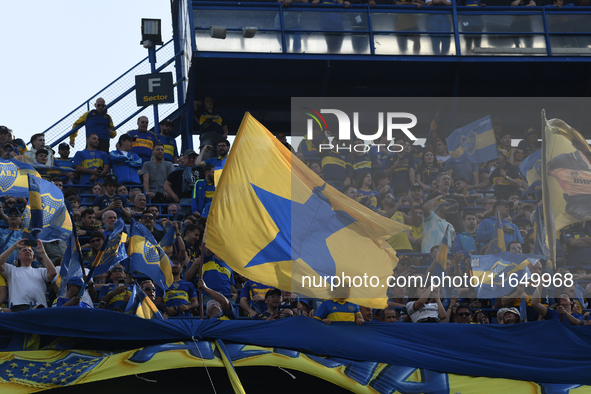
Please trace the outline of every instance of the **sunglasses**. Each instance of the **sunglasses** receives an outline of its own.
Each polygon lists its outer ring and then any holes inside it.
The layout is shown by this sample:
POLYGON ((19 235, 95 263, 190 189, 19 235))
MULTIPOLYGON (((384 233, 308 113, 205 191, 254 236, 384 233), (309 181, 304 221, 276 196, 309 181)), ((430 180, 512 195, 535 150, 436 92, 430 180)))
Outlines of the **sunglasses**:
POLYGON ((89 242, 93 243, 97 243, 103 240, 101 239, 94 239, 89 242))
POLYGON ((147 287, 143 288, 143 290, 144 292, 149 291, 153 291, 156 289, 153 287, 147 287))
POLYGON ((113 272, 124 272, 124 269, 119 267, 120 268, 114 268, 110 271, 113 272))
POLYGON ((141 218, 144 220, 154 220, 154 217, 152 216, 145 216, 141 218))
POLYGON ((407 267, 411 265, 411 263, 409 262, 400 262, 402 263, 398 263, 402 266, 407 266, 407 267))
POLYGON ((470 316, 470 313, 466 312, 462 312, 464 313, 458 313, 457 316, 462 317, 466 317, 470 316))
POLYGON ((9 215, 7 216, 9 217, 19 217, 22 215, 14 213, 9 215))

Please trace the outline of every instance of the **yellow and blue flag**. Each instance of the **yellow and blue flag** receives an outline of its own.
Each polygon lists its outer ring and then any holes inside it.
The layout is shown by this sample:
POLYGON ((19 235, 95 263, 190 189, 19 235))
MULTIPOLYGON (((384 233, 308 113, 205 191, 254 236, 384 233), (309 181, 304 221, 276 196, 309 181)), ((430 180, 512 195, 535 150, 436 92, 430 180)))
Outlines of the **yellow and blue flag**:
MULTIPOLYGON (((446 269, 447 261, 448 257, 449 231, 450 226, 448 225, 444 233, 436 258, 436 263, 432 275, 435 276, 440 276, 443 274, 448 275, 452 275, 446 269)), ((445 284, 442 289, 444 298, 448 298, 452 296, 452 290, 445 281, 441 281, 445 284)))
POLYGON ((127 234, 123 231, 125 226, 123 221, 120 217, 114 224, 113 230, 109 235, 108 239, 105 240, 103 254, 96 257, 101 256, 99 261, 94 264, 95 266, 93 274, 95 276, 105 274, 114 266, 122 262, 128 258, 125 247, 124 245, 127 239, 127 234))
POLYGON ((477 298, 496 298, 505 296, 515 289, 511 284, 519 284, 524 276, 529 274, 528 264, 537 262, 540 256, 532 255, 516 254, 508 252, 502 252, 494 255, 489 255, 471 256, 471 262, 472 276, 478 278, 478 282, 473 282, 481 285, 476 287, 477 298))
POLYGON ((141 224, 132 219, 130 226, 130 242, 129 246, 130 264, 130 271, 136 270, 145 274, 153 280, 155 284, 165 291, 173 284, 172 268, 172 263, 166 254, 155 240, 153 236, 148 229, 141 224))
POLYGON ((137 284, 135 284, 132 290, 125 312, 126 314, 130 314, 146 319, 155 319, 162 320, 163 316, 151 299, 147 297, 147 296, 137 284))
POLYGON ((496 140, 490 116, 486 116, 454 131, 446 138, 449 153, 452 158, 458 158, 476 163, 481 163, 498 158, 498 153, 496 140))
POLYGON ((0 159, 0 196, 8 196, 29 198, 29 188, 27 175, 30 174, 36 177, 40 177, 37 171, 30 165, 19 161, 15 159, 6 160, 4 159, 0 159))
POLYGON ((72 224, 70 216, 64 204, 63 195, 60 189, 52 183, 28 174, 30 204, 27 205, 23 214, 23 236, 29 239, 39 239, 43 241, 48 242, 59 240, 67 241, 72 232, 72 224))
POLYGON ((541 150, 537 150, 531 154, 521 163, 519 167, 520 171, 525 177, 530 185, 537 181, 541 179, 541 150))
POLYGON ((496 222, 493 229, 493 238, 492 238, 486 253, 487 255, 491 254, 495 254, 506 251, 505 239, 504 235, 503 226, 500 216, 500 212, 497 211, 496 222))
POLYGON ((314 298, 345 298, 355 303, 376 308, 386 306, 386 283, 398 260, 394 251, 386 241, 391 237, 409 228, 379 215, 346 196, 323 181, 255 119, 247 112, 241 124, 215 194, 208 217, 206 246, 234 270, 255 281, 281 289, 293 291, 314 298), (366 274, 368 283, 350 283, 355 277, 362 278, 366 274), (369 277, 374 277, 375 288, 369 282, 369 277), (338 283, 335 278, 345 278, 338 283), (328 285, 323 281, 328 276, 328 285), (334 279, 334 287, 330 283, 334 279))
POLYGON ((535 217, 534 224, 534 254, 542 256, 549 258, 549 250, 546 241, 545 229, 543 224, 541 218, 540 208, 538 208, 533 216, 535 217))
POLYGON ((165 253, 169 253, 170 249, 174 247, 173 246, 176 236, 175 238, 175 231, 173 226, 171 222, 169 221, 167 222, 166 222, 164 227, 166 231, 165 236, 161 239, 160 243, 160 247, 164 250, 165 253))
POLYGON ((228 351, 225 346, 221 339, 216 339, 215 342, 220 354, 223 364, 227 371, 227 373, 235 394, 244 394, 246 393, 237 374, 228 351))

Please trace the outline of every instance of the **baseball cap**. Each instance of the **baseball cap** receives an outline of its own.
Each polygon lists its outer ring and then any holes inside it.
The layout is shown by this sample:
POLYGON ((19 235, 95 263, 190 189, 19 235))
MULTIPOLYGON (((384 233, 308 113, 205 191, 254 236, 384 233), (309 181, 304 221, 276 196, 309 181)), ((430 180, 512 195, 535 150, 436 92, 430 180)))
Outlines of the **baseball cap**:
POLYGON ((40 154, 44 154, 48 155, 49 153, 50 152, 46 149, 40 149, 36 151, 35 156, 39 155, 40 154))
POLYGON ((173 125, 173 121, 172 123, 169 119, 165 119, 160 122, 160 125, 167 125, 172 127, 173 125))
POLYGON ((67 149, 69 150, 70 149, 70 145, 66 143, 60 143, 58 147, 58 150, 67 149))
POLYGON ((119 139, 119 143, 126 140, 134 141, 135 142, 137 138, 135 137, 133 137, 128 134, 122 134, 119 139))
POLYGON ((509 207, 510 203, 508 201, 504 200, 498 200, 494 203, 493 208, 493 209, 497 208, 499 206, 504 205, 508 205, 509 207))
POLYGON ((282 294, 281 290, 277 289, 271 289, 267 291, 265 295, 265 299, 273 295, 277 295, 281 296, 282 294))
POLYGON ((187 157, 192 155, 196 155, 198 154, 194 151, 195 150, 189 149, 184 152, 184 156, 187 157))
POLYGON ((532 127, 531 127, 527 129, 525 133, 525 136, 528 136, 532 134, 537 134, 537 131, 532 127))
POLYGON ((9 212, 9 215, 13 213, 16 213, 20 215, 22 214, 19 210, 19 209, 15 207, 11 207, 13 208, 10 208, 8 214, 9 212))
POLYGON ((9 129, 5 126, 0 126, 0 133, 9 133, 9 129))
POLYGON ((109 174, 103 177, 105 185, 110 184, 118 185, 119 184, 117 176, 116 176, 112 174, 109 174))
POLYGON ((509 313, 510 312, 515 314, 521 318, 521 316, 519 310, 515 307, 510 307, 510 309, 509 307, 505 313, 509 313))
POLYGON ((444 205, 449 205, 449 203, 447 201, 443 200, 438 200, 440 201, 436 202, 433 208, 434 212, 435 211, 440 207, 444 205))
POLYGON ((422 190, 422 188, 419 183, 414 183, 410 190, 412 191, 413 189, 417 189, 417 188, 422 190))
POLYGON ((6 142, 2 145, 3 150, 4 149, 9 148, 14 149, 14 144, 12 142, 8 141, 6 142))
POLYGON ((75 276, 73 276, 68 280, 67 285, 71 285, 70 284, 80 287, 83 287, 83 282, 82 278, 75 276))

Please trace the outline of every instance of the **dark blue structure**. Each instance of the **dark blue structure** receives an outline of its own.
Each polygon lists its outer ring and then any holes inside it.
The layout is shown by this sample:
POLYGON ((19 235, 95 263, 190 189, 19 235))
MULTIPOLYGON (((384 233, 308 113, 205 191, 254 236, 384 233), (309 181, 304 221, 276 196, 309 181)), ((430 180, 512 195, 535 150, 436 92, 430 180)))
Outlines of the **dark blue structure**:
MULTIPOLYGON (((173 3, 173 18, 175 25, 175 45, 186 50, 182 66, 188 73, 187 104, 206 95, 213 95, 217 109, 225 115, 231 134, 236 131, 246 110, 275 132, 290 133, 290 97, 588 97, 591 92, 591 7, 570 6, 561 8, 538 7, 506 7, 498 1, 486 7, 426 6, 421 7, 379 4, 372 8, 367 5, 317 5, 294 3, 288 9, 278 2, 214 2, 179 0, 173 3), (226 39, 217 39, 210 36, 210 26, 226 27, 226 39), (257 34, 251 38, 243 38, 242 31, 249 27, 257 27, 257 34)), ((191 130, 191 105, 185 107, 184 130, 191 130)))

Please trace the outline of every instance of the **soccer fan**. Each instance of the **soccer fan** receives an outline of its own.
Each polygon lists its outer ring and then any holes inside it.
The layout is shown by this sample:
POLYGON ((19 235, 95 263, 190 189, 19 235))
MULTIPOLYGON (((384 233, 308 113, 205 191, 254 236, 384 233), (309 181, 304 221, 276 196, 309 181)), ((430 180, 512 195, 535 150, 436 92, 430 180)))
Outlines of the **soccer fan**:
POLYGON ((546 320, 558 320, 564 324, 571 325, 583 325, 584 317, 578 313, 573 313, 572 309, 574 303, 568 295, 568 294, 563 293, 559 295, 558 304, 556 310, 551 309, 544 305, 540 301, 540 297, 543 285, 540 280, 540 285, 536 288, 531 301, 531 306, 546 320))
POLYGON ((455 254, 462 252, 464 256, 479 254, 480 246, 479 242, 476 241, 477 228, 476 221, 476 214, 472 211, 463 211, 463 222, 464 232, 458 233, 454 240, 452 252, 455 254))
POLYGON ((137 138, 132 145, 131 151, 141 158, 143 164, 151 160, 154 144, 158 142, 157 136, 153 132, 148 130, 148 125, 149 121, 147 117, 142 116, 138 118, 137 122, 138 128, 135 130, 128 131, 129 136, 137 138))
MULTIPOLYGON (((176 142, 174 138, 170 136, 172 130, 173 124, 169 119, 165 119, 160 122, 160 133, 157 137, 158 143, 163 145, 164 153, 164 160, 172 163, 177 164, 178 156, 178 152, 176 142)), ((156 144, 154 144, 155 149, 156 144)))
POLYGON ((105 309, 113 311, 124 312, 130 297, 132 289, 130 285, 126 284, 127 275, 126 274, 124 268, 121 264, 116 264, 110 271, 112 283, 107 284, 101 287, 99 298, 100 303, 105 302, 105 309))
POLYGON ((358 325, 364 324, 364 319, 361 314, 359 306, 338 298, 334 300, 331 299, 322 301, 313 318, 321 321, 329 326, 334 321, 347 321, 354 322, 358 325))
POLYGON ((252 317, 257 314, 266 311, 267 306, 264 295, 270 290, 275 288, 250 280, 248 280, 244 285, 240 293, 240 306, 249 317, 252 317))
POLYGON ((108 153, 98 150, 99 140, 97 134, 92 133, 87 138, 87 144, 85 149, 76 153, 72 161, 72 163, 76 171, 81 174, 80 181, 80 185, 90 185, 96 182, 102 182, 102 177, 109 173, 110 169, 108 153))
POLYGON ((86 308, 91 308, 91 306, 80 300, 82 299, 78 296, 84 284, 83 280, 79 277, 73 276, 68 280, 67 285, 67 291, 65 296, 60 296, 55 299, 52 307, 67 307, 74 306, 86 308))
MULTIPOLYGON (((98 150, 108 153, 110 145, 110 138, 114 138, 116 135, 111 117, 107 113, 105 99, 98 97, 94 105, 95 109, 85 113, 74 123, 73 128, 75 128, 81 124, 85 124, 86 134, 87 138, 91 134, 96 134, 99 139, 98 150)), ((78 130, 74 134, 70 135, 70 145, 75 148, 75 139, 78 134, 78 130)))
POLYGON ((427 198, 427 201, 439 195, 443 195, 443 199, 449 204, 449 208, 445 218, 454 228, 457 233, 463 231, 463 227, 461 219, 461 211, 466 205, 465 199, 459 194, 450 194, 451 181, 451 177, 447 172, 442 172, 436 177, 437 185, 437 191, 432 192, 427 198))
MULTIPOLYGON (((30 140, 31 145, 31 149, 25 152, 24 155, 30 158, 34 163, 36 160, 36 152, 41 149, 45 149, 45 135, 42 133, 37 133, 32 136, 30 140)), ((47 165, 53 165, 53 153, 50 151, 48 151, 48 156, 47 165)))
POLYGON ((521 244, 523 243, 523 239, 517 226, 507 220, 509 213, 509 205, 507 201, 503 200, 499 200, 494 203, 493 210, 493 216, 487 219, 483 219, 478 227, 476 234, 476 242, 480 242, 481 245, 487 244, 494 238, 496 229, 496 213, 499 211, 506 245, 513 241, 517 241, 521 244))
POLYGON ((160 143, 154 144, 153 155, 150 161, 144 162, 141 172, 143 176, 143 184, 145 193, 153 203, 163 203, 170 200, 170 196, 165 191, 164 186, 168 177, 175 167, 171 161, 164 160, 164 145, 160 143))
POLYGON ((449 209, 449 203, 445 200, 442 199, 444 195, 439 195, 425 203, 422 208, 423 212, 423 219, 422 232, 423 236, 421 250, 422 253, 430 253, 432 247, 440 245, 446 230, 449 226, 448 239, 448 247, 450 251, 452 248, 452 242, 455 237, 456 232, 453 226, 446 220, 449 209))
POLYGON ((173 171, 169 175, 164 185, 164 189, 174 202, 184 205, 189 205, 181 207, 181 213, 186 214, 191 213, 191 207, 190 207, 194 186, 197 181, 204 178, 205 174, 203 168, 195 165, 195 161, 198 155, 192 150, 188 150, 184 152, 185 160, 185 165, 180 165, 173 171))
POLYGON ((440 300, 440 289, 438 288, 433 291, 429 288, 421 287, 410 288, 416 299, 406 304, 406 309, 409 316, 413 323, 437 323, 446 318, 446 312, 440 300))
POLYGON ((282 302, 282 294, 281 290, 277 289, 270 289, 265 293, 265 297, 264 301, 268 308, 263 312, 252 316, 252 319, 259 320, 274 320, 280 317, 281 311, 278 309, 282 302))
POLYGON ((197 218, 200 217, 206 204, 211 202, 215 193, 214 174, 214 165, 206 165, 204 169, 205 171, 205 178, 197 181, 194 186, 191 202, 191 208, 192 212, 197 218))
POLYGON ((200 279, 197 283, 197 287, 208 295, 211 299, 207 302, 206 307, 206 318, 215 318, 221 320, 235 320, 236 316, 232 307, 232 306, 226 297, 212 289, 208 288, 204 281, 200 279))
POLYGON ((171 260, 173 264, 172 271, 174 281, 172 285, 164 292, 161 288, 157 288, 156 293, 156 303, 166 305, 168 316, 191 316, 191 311, 198 306, 197 295, 193 283, 181 279, 182 267, 178 256, 173 256, 171 260))
POLYGON ((398 319, 398 315, 397 311, 393 307, 389 306, 387 308, 380 310, 379 314, 379 318, 381 322, 390 323, 396 323, 398 319))
POLYGON ((121 184, 139 184, 141 183, 138 171, 142 166, 142 161, 137 154, 131 152, 132 143, 136 141, 136 137, 132 137, 127 134, 123 134, 119 139, 118 147, 120 148, 110 152, 109 156, 109 160, 111 164, 113 173, 118 179, 121 184))

